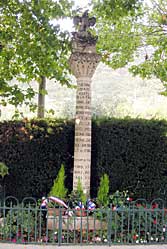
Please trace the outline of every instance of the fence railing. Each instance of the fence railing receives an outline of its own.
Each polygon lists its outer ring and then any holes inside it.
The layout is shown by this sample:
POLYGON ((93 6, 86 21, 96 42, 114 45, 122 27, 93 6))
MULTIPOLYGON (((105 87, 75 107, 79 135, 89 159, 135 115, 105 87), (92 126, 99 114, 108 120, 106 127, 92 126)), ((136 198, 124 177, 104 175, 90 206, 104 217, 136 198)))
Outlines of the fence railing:
POLYGON ((152 203, 148 204, 145 200, 141 199, 127 205, 121 206, 111 206, 107 208, 98 208, 93 211, 83 210, 75 210, 60 208, 41 209, 35 199, 31 198, 26 198, 20 203, 15 197, 7 197, 0 205, 0 242, 27 243, 49 243, 61 245, 70 244, 82 244, 86 245, 93 244, 104 244, 108 245, 117 244, 137 244, 142 243, 144 244, 167 243, 167 210, 165 207, 164 202, 160 199, 154 200, 152 203))

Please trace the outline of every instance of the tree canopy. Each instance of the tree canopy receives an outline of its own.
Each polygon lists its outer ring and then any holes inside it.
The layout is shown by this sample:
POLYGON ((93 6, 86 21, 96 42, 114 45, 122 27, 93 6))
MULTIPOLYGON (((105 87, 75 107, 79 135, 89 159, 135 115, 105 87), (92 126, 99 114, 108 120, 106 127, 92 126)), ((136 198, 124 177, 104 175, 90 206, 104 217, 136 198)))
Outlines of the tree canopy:
POLYGON ((144 78, 156 77, 163 82, 166 87, 167 77, 167 41, 166 37, 167 29, 167 0, 134 1, 126 1, 122 0, 116 1, 117 7, 113 12, 114 1, 99 1, 93 0, 96 4, 100 3, 98 7, 95 6, 94 11, 97 17, 97 30, 99 34, 98 50, 102 55, 102 61, 115 69, 121 67, 128 66, 131 72, 135 75, 139 75, 144 78))
POLYGON ((69 84, 69 79, 67 58, 70 47, 70 40, 69 33, 61 30, 59 25, 53 24, 52 20, 57 20, 71 15, 70 10, 71 2, 64 0, 55 1, 51 0, 40 0, 42 1, 34 0, 30 1, 26 0, 25 1, 17 0, 6 0, 0 3, 0 82, 0 96, 3 97, 1 104, 6 104, 7 102, 16 106, 23 103, 30 104, 35 94, 34 88, 29 84, 31 80, 39 81, 41 76, 44 76, 50 79, 54 79, 62 84, 69 84), (10 84, 8 83, 14 79, 18 82, 15 84, 10 84))
MULTIPOLYGON (((53 23, 53 20, 72 16, 72 2, 64 0, 55 1, 53 0, 30 0, 6 0, 0 3, 0 87, 1 104, 6 104, 7 102, 16 106, 23 103, 30 104, 35 94, 35 90, 29 83, 33 80, 40 81, 41 77, 46 77, 50 79, 54 79, 62 84, 70 85, 69 74, 68 57, 70 49, 70 36, 69 32, 61 30, 60 26, 53 23), (18 83, 11 84, 12 79, 16 79, 18 83)), ((109 65, 114 69, 121 67, 128 66, 133 74, 148 78, 154 76, 163 81, 165 87, 167 80, 166 73, 167 59, 166 61, 167 45, 166 35, 167 29, 167 0, 152 0, 148 1, 136 0, 91 0, 92 14, 96 16, 97 22, 95 31, 98 35, 97 51, 102 54, 102 61, 109 65)))
MULTIPOLYGON (((152 0, 152 2, 150 6, 146 6, 145 10, 147 15, 146 18, 146 24, 142 26, 142 30, 143 38, 141 41, 143 45, 145 48, 145 59, 138 65, 136 65, 131 68, 132 73, 135 75, 140 74, 144 79, 145 77, 149 78, 153 76, 154 76, 161 80, 164 84, 164 86, 166 86, 167 78, 167 37, 166 39, 167 31, 167 1, 165 0, 164 1, 160 0, 154 1, 152 0)), ((167 93, 164 92, 165 96, 167 93)))
POLYGON ((102 53, 102 58, 103 62, 104 62, 110 66, 115 69, 127 65, 129 61, 133 61, 133 54, 136 50, 140 43, 141 39, 140 35, 138 35, 139 30, 138 29, 139 24, 138 20, 142 14, 142 8, 143 6, 141 2, 136 0, 131 0, 127 1, 123 0, 115 1, 100 1, 94 0, 94 13, 97 19, 97 26, 96 24, 97 32, 99 37, 97 46, 98 52, 102 53))

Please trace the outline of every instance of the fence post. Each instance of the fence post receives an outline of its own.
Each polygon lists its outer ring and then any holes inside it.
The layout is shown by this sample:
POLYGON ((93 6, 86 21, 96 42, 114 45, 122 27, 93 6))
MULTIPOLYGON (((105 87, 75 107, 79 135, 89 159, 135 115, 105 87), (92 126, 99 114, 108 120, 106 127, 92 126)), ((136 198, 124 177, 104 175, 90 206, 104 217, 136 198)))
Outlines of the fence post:
POLYGON ((59 227, 58 232, 58 246, 61 246, 62 240, 62 210, 59 206, 59 225, 58 229, 59 227))
POLYGON ((111 246, 111 240, 112 226, 112 204, 111 204, 109 209, 108 210, 108 214, 107 215, 108 219, 107 234, 108 245, 111 246))

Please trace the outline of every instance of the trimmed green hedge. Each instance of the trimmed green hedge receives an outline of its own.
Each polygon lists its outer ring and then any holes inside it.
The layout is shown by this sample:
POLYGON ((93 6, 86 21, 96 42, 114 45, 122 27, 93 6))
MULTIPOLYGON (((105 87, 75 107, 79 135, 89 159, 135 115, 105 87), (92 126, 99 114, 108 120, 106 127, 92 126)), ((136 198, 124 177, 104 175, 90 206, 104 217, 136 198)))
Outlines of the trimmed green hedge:
POLYGON ((72 173, 71 169, 73 162, 73 144, 74 130, 73 123, 53 120, 49 121, 35 121, 33 120, 29 122, 5 122, 0 125, 0 161, 4 161, 9 168, 9 176, 6 177, 6 195, 13 195, 21 199, 26 196, 40 197, 47 194, 50 191, 53 181, 57 174, 62 163, 64 163, 67 176, 68 174, 67 186, 70 190, 72 179, 72 173))
MULTIPOLYGON (((167 178, 167 122, 155 120, 109 119, 107 120, 94 120, 92 127, 92 166, 91 195, 96 196, 100 178, 103 173, 108 173, 110 180, 110 192, 115 192, 117 189, 122 190, 128 190, 133 193, 137 197, 152 199, 158 197, 166 198, 167 178)), ((74 146, 74 124, 72 121, 54 120, 33 120, 29 121, 25 120, 16 122, 13 121, 0 123, 0 161, 4 162, 9 168, 9 175, 5 178, 6 188, 6 195, 13 195, 21 199, 26 196, 33 196, 37 198, 48 194, 55 178, 62 163, 65 165, 66 179, 66 185, 70 191, 72 187, 73 154, 74 146)))
POLYGON ((98 121, 93 124, 93 150, 95 155, 92 160, 92 180, 97 179, 94 185, 93 193, 97 189, 99 178, 103 173, 107 173, 110 178, 110 191, 115 192, 117 189, 122 190, 128 190, 136 195, 134 196, 144 198, 149 200, 158 197, 166 198, 165 192, 167 188, 167 121, 149 120, 136 120, 128 119, 120 120, 112 119, 110 120, 98 121))

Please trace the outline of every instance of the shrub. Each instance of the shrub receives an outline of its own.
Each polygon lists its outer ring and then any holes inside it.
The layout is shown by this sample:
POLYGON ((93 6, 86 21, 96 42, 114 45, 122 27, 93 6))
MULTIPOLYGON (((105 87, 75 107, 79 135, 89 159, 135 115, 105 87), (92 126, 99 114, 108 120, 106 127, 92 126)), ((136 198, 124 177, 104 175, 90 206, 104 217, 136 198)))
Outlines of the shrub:
POLYGON ((69 206, 70 204, 71 208, 77 206, 80 201, 84 206, 86 204, 86 200, 87 198, 83 191, 82 184, 80 180, 80 178, 78 178, 77 187, 77 189, 72 191, 70 195, 69 196, 69 206))
MULTIPOLYGON (((92 131, 92 150, 91 173, 91 196, 96 198, 101 176, 105 173, 109 176, 110 182, 110 192, 128 190, 131 196, 132 191, 134 198, 141 197, 150 200, 158 197, 163 198, 167 198, 166 192, 167 182, 167 171, 166 167, 167 163, 167 121, 161 120, 125 119, 107 119, 99 120, 93 120, 92 131)), ((8 166, 10 174, 5 177, 5 189, 6 195, 13 195, 20 199, 27 196, 31 196, 39 198, 48 194, 58 173, 59 165, 64 164, 66 175, 65 184, 71 193, 72 187, 72 175, 74 148, 74 122, 62 120, 33 120, 29 121, 25 120, 23 121, 12 121, 0 123, 0 161, 5 163, 8 166)))
POLYGON ((82 182, 81 184, 80 178, 78 178, 77 189, 78 190, 76 190, 80 200, 84 205, 86 202, 86 196, 83 191, 82 182))
POLYGON ((68 190, 67 189, 66 187, 65 189, 65 174, 64 165, 62 164, 57 176, 55 180, 54 179, 54 183, 49 194, 49 196, 55 196, 60 198, 63 199, 65 198, 68 190))
POLYGON ((0 162, 0 175, 3 179, 7 174, 8 176, 8 167, 2 162, 0 162))
POLYGON ((96 196, 99 183, 100 176, 106 173, 109 177, 111 194, 118 190, 122 191, 126 189, 129 193, 133 193, 133 198, 145 198, 149 201, 157 197, 166 198, 165 190, 167 186, 167 172, 166 168, 167 162, 167 121, 163 120, 154 120, 132 119, 122 119, 95 120, 93 123, 92 132, 92 157, 91 176, 92 174, 91 183, 91 192, 92 196, 96 196))
POLYGON ((1 234, 6 240, 8 239, 12 240, 17 238, 17 242, 20 238, 22 243, 25 238, 27 241, 27 236, 33 232, 34 232, 35 224, 35 220, 36 210, 32 208, 32 210, 30 207, 25 208, 24 209, 22 205, 18 206, 18 205, 13 207, 8 211, 4 221, 5 222, 1 224, 0 229, 1 234))
POLYGON ((67 122, 63 120, 33 120, 29 121, 12 121, 0 123, 0 144, 1 150, 0 157, 0 161, 4 162, 9 167, 10 174, 6 176, 5 183, 6 195, 11 195, 16 197, 20 200, 25 197, 32 196, 38 199, 48 194, 59 171, 59 165, 64 164, 65 171, 68 176, 65 180, 66 187, 71 191, 72 187, 72 174, 71 170, 73 163, 73 143, 74 139, 73 130, 73 122, 67 122))
POLYGON ((107 174, 105 174, 101 177, 100 181, 100 185, 98 190, 97 201, 100 206, 102 206, 106 207, 109 203, 109 178, 107 174))

